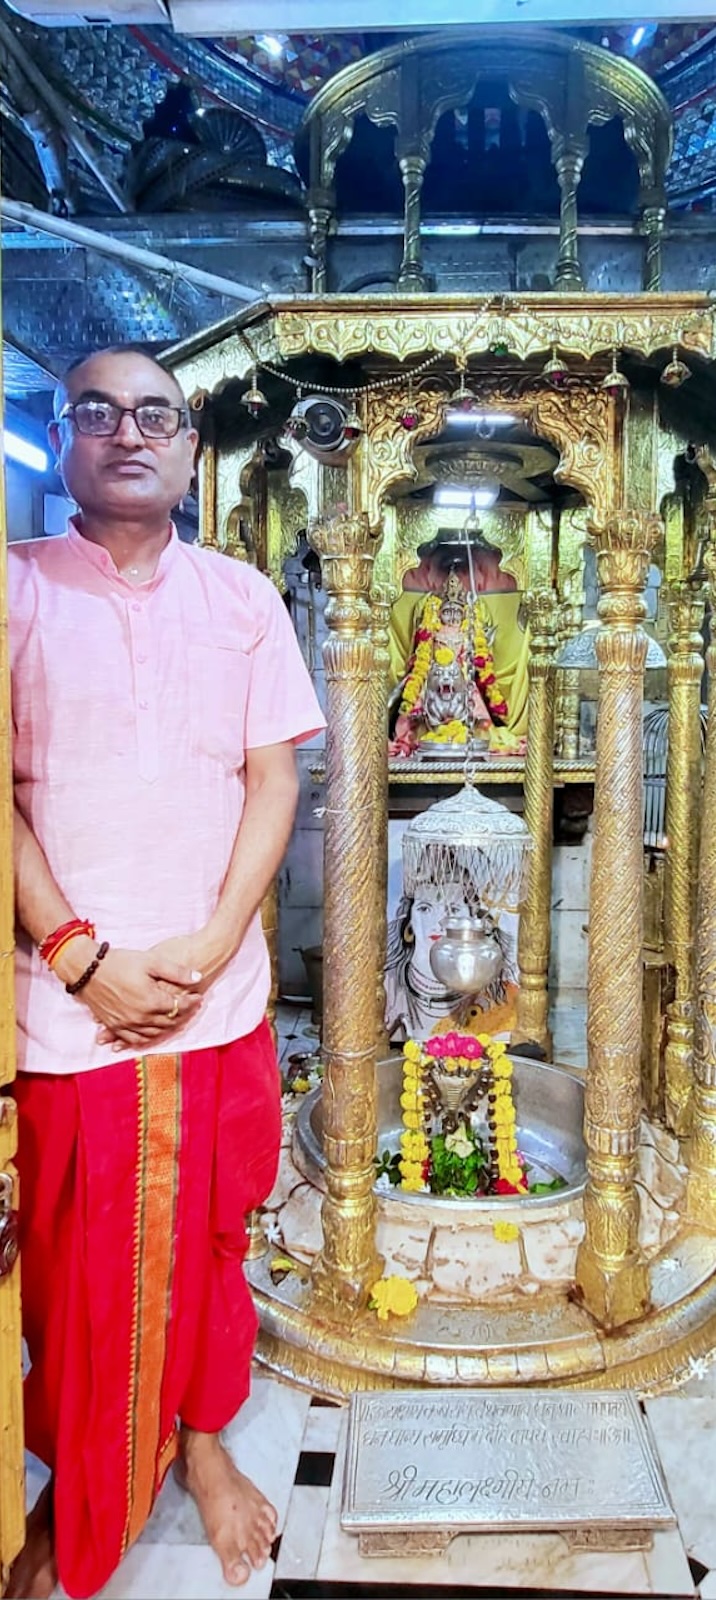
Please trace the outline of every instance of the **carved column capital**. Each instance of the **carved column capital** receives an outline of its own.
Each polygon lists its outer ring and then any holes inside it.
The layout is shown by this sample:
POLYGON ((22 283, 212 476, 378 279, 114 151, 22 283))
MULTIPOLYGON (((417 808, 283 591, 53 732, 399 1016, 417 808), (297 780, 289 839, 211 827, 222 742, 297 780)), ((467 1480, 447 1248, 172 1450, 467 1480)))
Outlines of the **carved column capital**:
POLYGON ((641 621, 646 615, 646 606, 642 598, 652 556, 662 532, 662 522, 658 514, 639 511, 631 508, 622 508, 608 516, 602 524, 589 526, 589 538, 596 551, 598 575, 602 595, 597 612, 604 622, 629 626, 641 621))
POLYGON ((339 512, 334 515, 315 520, 308 528, 309 542, 320 558, 324 585, 329 597, 326 609, 326 620, 330 629, 342 636, 351 636, 370 624, 369 602, 375 554, 380 542, 380 531, 372 529, 366 513, 339 512))
POLYGON ((530 671, 534 662, 551 661, 555 650, 559 620, 559 610, 557 598, 553 590, 545 588, 529 591, 525 597, 525 607, 529 621, 530 635, 530 671))

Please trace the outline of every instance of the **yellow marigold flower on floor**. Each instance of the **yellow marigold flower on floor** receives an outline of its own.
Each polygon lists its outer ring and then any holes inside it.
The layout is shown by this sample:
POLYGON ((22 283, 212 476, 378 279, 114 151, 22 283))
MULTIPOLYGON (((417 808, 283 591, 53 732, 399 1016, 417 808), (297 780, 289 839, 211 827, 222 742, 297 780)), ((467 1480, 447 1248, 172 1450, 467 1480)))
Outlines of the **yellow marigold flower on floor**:
POLYGON ((498 1221, 493 1226, 493 1235, 498 1242, 512 1242, 519 1238, 519 1229, 517 1225, 511 1222, 503 1221, 498 1221))
POLYGON ((391 1275, 376 1282, 371 1289, 370 1305, 376 1312, 379 1320, 387 1320, 389 1315, 406 1316, 412 1313, 418 1302, 418 1294, 413 1283, 397 1275, 391 1275))

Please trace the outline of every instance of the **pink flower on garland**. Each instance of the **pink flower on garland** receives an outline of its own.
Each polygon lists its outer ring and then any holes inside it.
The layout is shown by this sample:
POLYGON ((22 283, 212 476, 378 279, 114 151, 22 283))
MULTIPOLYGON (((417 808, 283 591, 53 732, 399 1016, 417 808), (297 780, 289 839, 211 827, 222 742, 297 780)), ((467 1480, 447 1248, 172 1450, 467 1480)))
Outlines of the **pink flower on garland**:
POLYGON ((416 641, 419 643, 429 642, 432 638, 430 630, 423 628, 419 628, 416 633, 416 641))
POLYGON ((458 1042, 458 1037, 454 1032, 432 1037, 426 1044, 425 1048, 427 1053, 434 1058, 438 1059, 459 1055, 458 1042))
POLYGON ((479 655, 474 655, 473 660, 474 666, 479 670, 484 668, 486 665, 486 657, 479 655))
POLYGON ((460 1040, 460 1054, 470 1060, 478 1060, 483 1056, 484 1052, 483 1047, 475 1037, 467 1036, 460 1040))

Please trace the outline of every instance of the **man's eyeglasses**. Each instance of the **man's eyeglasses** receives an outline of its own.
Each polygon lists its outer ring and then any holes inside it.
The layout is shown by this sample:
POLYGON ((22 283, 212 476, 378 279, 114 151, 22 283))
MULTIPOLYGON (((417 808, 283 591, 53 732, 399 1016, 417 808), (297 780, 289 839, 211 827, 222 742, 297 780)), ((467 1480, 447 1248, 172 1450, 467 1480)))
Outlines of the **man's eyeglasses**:
POLYGON ((64 405, 59 420, 71 419, 79 434, 97 437, 110 437, 116 434, 125 415, 131 416, 143 437, 151 439, 170 439, 176 436, 180 427, 188 425, 188 414, 185 408, 160 404, 145 404, 132 408, 123 408, 110 402, 88 400, 64 405))

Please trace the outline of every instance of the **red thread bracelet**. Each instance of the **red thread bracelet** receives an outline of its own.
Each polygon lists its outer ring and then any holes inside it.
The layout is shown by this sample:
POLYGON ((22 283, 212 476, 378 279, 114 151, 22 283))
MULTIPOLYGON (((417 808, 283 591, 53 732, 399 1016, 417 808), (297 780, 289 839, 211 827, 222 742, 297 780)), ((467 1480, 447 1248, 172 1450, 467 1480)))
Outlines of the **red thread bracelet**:
POLYGON ((65 944, 75 937, 86 935, 91 938, 95 937, 95 927, 90 921, 81 919, 73 919, 59 927, 43 938, 38 947, 38 952, 41 958, 50 966, 65 944))

